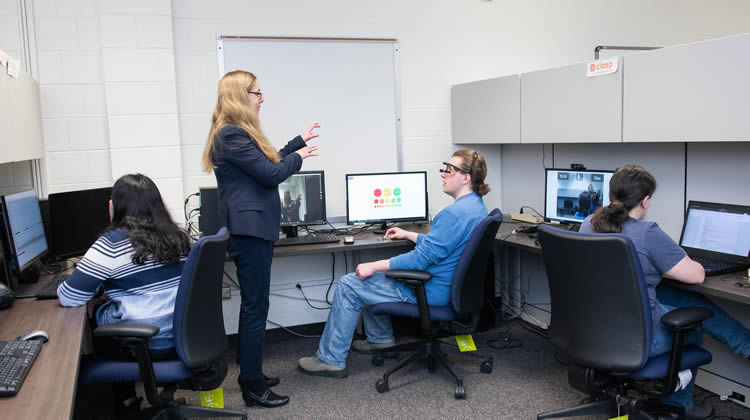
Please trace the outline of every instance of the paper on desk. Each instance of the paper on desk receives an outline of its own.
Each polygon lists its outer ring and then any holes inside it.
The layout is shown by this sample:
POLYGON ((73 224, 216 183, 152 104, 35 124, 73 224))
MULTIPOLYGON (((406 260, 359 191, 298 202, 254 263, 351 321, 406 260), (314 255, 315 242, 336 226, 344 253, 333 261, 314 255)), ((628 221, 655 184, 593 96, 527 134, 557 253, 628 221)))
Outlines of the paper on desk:
POLYGON ((8 56, 4 51, 0 49, 0 65, 4 65, 3 66, 7 65, 8 56))
POLYGON ((19 73, 20 65, 20 61, 12 58, 13 57, 8 57, 7 68, 7 72, 9 76, 17 78, 19 73))

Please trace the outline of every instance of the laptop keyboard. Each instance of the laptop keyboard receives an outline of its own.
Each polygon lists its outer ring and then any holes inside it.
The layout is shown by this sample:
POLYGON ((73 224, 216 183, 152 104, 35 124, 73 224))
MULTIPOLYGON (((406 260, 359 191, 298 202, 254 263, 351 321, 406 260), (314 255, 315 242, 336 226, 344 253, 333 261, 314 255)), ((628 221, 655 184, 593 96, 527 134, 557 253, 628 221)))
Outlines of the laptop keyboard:
POLYGON ((692 259, 699 263, 703 266, 705 270, 707 275, 712 275, 723 274, 731 272, 737 271, 743 268, 743 265, 739 265, 734 263, 729 263, 715 260, 703 257, 693 257, 692 259))

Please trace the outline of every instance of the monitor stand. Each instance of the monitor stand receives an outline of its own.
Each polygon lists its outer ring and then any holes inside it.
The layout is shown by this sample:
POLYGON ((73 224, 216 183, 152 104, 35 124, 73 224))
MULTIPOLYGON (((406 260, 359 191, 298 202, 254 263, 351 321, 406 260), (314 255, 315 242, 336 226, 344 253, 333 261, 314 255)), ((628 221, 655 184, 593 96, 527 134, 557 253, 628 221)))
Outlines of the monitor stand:
POLYGON ((374 234, 378 234, 383 235, 387 232, 388 228, 387 226, 387 222, 382 222, 379 226, 379 227, 374 230, 373 231, 374 234))
POLYGON ((294 238, 298 236, 298 233, 297 226, 281 226, 281 231, 285 234, 287 238, 294 238))

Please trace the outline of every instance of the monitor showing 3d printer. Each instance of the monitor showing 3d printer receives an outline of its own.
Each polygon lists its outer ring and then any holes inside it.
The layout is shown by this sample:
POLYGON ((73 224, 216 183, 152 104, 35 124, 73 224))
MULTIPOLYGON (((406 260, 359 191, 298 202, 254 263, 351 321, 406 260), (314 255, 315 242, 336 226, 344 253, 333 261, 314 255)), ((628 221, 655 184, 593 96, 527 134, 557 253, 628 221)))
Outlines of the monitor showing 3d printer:
POLYGON ((428 221, 427 175, 425 171, 412 172, 346 174, 346 207, 348 224, 360 223, 383 224, 387 222, 428 221))
POLYGON ((609 183, 614 171, 604 170, 591 170, 553 169, 547 168, 545 176, 545 220, 569 223, 580 223, 597 209, 603 206, 609 205, 609 183))
POLYGON ((281 223, 282 231, 289 237, 294 237, 298 226, 316 225, 327 224, 324 171, 299 171, 277 186, 281 202, 281 223))

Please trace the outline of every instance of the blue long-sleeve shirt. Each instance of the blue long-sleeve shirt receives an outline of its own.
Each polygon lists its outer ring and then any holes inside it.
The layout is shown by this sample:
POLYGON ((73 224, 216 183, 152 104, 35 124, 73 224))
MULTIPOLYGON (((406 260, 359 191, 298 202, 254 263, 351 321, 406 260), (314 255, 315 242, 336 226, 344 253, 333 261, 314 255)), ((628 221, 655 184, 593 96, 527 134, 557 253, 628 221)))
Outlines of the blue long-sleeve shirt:
MULTIPOLYGON (((433 275, 432 279, 425 284, 427 303, 432 306, 439 306, 448 304, 450 300, 451 282, 456 266, 466 244, 476 226, 486 217, 488 213, 482 198, 475 193, 470 193, 460 198, 437 214, 432 223, 430 233, 418 235, 415 249, 409 252, 390 259, 390 270, 412 270, 427 271, 433 275)), ((398 288, 414 303, 416 299, 411 289, 399 282, 398 288)))

